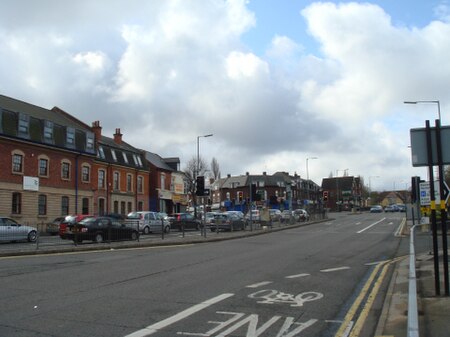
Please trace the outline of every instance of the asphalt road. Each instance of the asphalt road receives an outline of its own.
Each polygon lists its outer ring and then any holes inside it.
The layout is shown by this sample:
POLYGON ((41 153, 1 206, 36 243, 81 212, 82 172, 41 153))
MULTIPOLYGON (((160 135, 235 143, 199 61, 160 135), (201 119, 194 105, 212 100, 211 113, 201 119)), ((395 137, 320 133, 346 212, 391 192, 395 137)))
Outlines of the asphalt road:
POLYGON ((404 217, 402 213, 356 214, 342 213, 333 220, 273 233, 227 241, 191 245, 34 256, 0 258, 0 336, 93 336, 201 336, 372 336, 378 319, 394 258, 408 254, 408 239, 395 235, 404 217))

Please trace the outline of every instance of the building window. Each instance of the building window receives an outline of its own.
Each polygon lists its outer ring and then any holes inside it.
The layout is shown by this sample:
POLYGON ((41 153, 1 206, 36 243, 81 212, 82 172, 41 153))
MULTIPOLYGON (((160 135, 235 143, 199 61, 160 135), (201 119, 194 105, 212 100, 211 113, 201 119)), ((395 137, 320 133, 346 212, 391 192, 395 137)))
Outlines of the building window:
POLYGON ((138 211, 143 211, 143 203, 144 202, 140 201, 138 203, 138 211))
POLYGON ((127 154, 124 152, 122 152, 124 161, 127 165, 129 162, 128 161, 127 154))
POLYGON ((118 201, 114 201, 113 207, 114 211, 114 213, 119 213, 119 205, 118 201))
POLYGON ((29 116, 21 113, 19 114, 19 118, 18 131, 20 136, 28 136, 29 134, 29 116))
POLYGON ((66 132, 66 144, 72 147, 75 145, 75 129, 71 127, 67 127, 66 132))
POLYGON ((23 173, 23 163, 24 155, 19 153, 13 153, 12 158, 12 169, 13 173, 23 173))
POLYGON ((105 159, 105 155, 104 150, 102 146, 99 146, 98 149, 98 155, 101 159, 105 159))
POLYGON ((82 214, 89 214, 89 199, 87 198, 83 198, 82 201, 82 214))
POLYGON ((128 213, 132 212, 132 202, 128 202, 128 213))
POLYGON ((117 158, 116 153, 114 149, 111 149, 111 154, 114 161, 117 162, 117 158))
POLYGON ((120 175, 119 177, 119 172, 115 171, 117 172, 114 172, 113 177, 113 189, 115 190, 119 190, 119 183, 120 183, 119 179, 120 175))
POLYGON ((139 193, 143 193, 143 178, 142 176, 138 176, 137 179, 137 192, 139 193))
POLYGON ((42 194, 38 196, 38 215, 46 215, 47 213, 47 196, 42 194))
POLYGON ((68 215, 69 213, 69 197, 65 196, 64 195, 61 199, 61 215, 68 215))
POLYGON ((121 214, 123 215, 127 214, 125 213, 126 209, 125 208, 126 204, 123 200, 121 203, 121 214))
POLYGON ((21 208, 22 202, 21 197, 21 193, 18 193, 16 192, 12 194, 12 214, 21 214, 21 208))
POLYGON ((105 187, 105 171, 103 170, 99 170, 98 173, 98 188, 100 189, 104 189, 105 187))
POLYGON ((86 148, 88 152, 92 152, 94 149, 94 134, 89 134, 91 133, 87 134, 86 148))
POLYGON ((105 199, 103 198, 99 198, 98 201, 99 208, 98 212, 100 216, 104 215, 105 213, 105 199))
POLYGON ((44 128, 44 142, 47 143, 53 143, 53 122, 49 121, 45 121, 44 128))
POLYGON ((48 162, 49 164, 48 159, 42 158, 40 158, 39 161, 39 176, 48 177, 48 166, 49 168, 48 162))
POLYGON ((65 180, 69 180, 70 178, 70 162, 65 161, 61 163, 61 178, 65 180))
POLYGON ((83 165, 82 168, 82 182, 88 183, 90 180, 90 166, 86 165, 83 165))
POLYGON ((127 174, 127 190, 128 192, 132 192, 132 176, 131 174, 127 174))
POLYGON ((166 178, 165 174, 161 174, 160 179, 161 186, 160 187, 161 190, 165 190, 165 186, 166 178))

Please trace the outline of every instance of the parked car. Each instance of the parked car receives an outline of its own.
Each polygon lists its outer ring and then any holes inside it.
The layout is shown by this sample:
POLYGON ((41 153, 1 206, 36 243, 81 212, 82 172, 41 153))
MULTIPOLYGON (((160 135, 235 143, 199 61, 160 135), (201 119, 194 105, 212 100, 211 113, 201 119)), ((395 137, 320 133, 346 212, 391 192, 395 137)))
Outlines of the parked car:
POLYGON ((146 211, 138 211, 129 213, 125 222, 128 226, 138 228, 140 232, 146 234, 153 233, 162 232, 163 229, 165 233, 170 233, 171 225, 168 219, 164 219, 158 212, 146 211))
POLYGON ((297 221, 309 221, 310 215, 309 217, 309 213, 306 210, 302 209, 296 209, 294 212, 295 216, 296 214, 297 221))
MULTIPOLYGON (((293 212, 289 210, 285 210, 281 212, 281 222, 287 222, 291 220, 294 216, 293 212)), ((295 221, 295 218, 294 219, 295 221)))
POLYGON ((226 212, 222 213, 218 213, 214 214, 214 218, 211 220, 210 229, 213 232, 217 230, 218 231, 222 230, 226 231, 245 230, 245 220, 234 213, 226 212))
POLYGON ((56 217, 52 222, 48 223, 46 229, 46 233, 50 234, 51 235, 56 235, 59 233, 59 229, 60 225, 65 219, 65 217, 56 217))
POLYGON ((68 224, 72 224, 78 222, 86 218, 93 217, 93 215, 79 214, 75 215, 69 215, 65 217, 64 221, 61 222, 59 226, 59 235, 61 239, 67 239, 66 233, 68 224))
POLYGON ((35 242, 37 239, 37 229, 33 227, 20 224, 13 219, 6 217, 0 217, 0 241, 20 241, 25 240, 29 242, 35 242))
POLYGON ((399 209, 397 205, 389 205, 385 207, 384 212, 399 212, 399 209))
POLYGON ((235 214, 237 216, 241 219, 244 219, 245 217, 244 213, 240 211, 227 211, 227 213, 231 214, 235 214))
POLYGON ((68 229, 66 234, 67 238, 77 243, 82 243, 82 241, 87 240, 93 241, 99 243, 106 241, 137 240, 139 233, 135 228, 130 227, 114 218, 106 217, 89 217, 91 218, 86 218, 78 222, 69 224, 67 228, 68 229))
POLYGON ((255 222, 257 222, 261 221, 261 217, 260 210, 252 210, 251 213, 249 212, 245 215, 245 219, 247 222, 251 220, 255 222))
POLYGON ((211 220, 214 219, 214 215, 219 213, 217 212, 206 212, 205 215, 205 225, 208 226, 211 224, 211 220))
POLYGON ((112 218, 120 221, 123 221, 127 218, 123 215, 118 213, 108 213, 103 215, 101 216, 103 216, 112 218))
POLYGON ((269 210, 270 218, 273 222, 280 221, 282 217, 281 212, 279 209, 271 209, 269 210))
POLYGON ((182 231, 184 229, 193 229, 198 230, 200 229, 202 224, 200 220, 195 218, 192 214, 188 213, 176 213, 172 216, 174 216, 174 221, 173 219, 172 225, 174 229, 178 229, 178 231, 182 231))
POLYGON ((383 209, 381 205, 375 205, 370 208, 370 213, 379 213, 383 212, 383 209))
POLYGON ((397 206, 399 210, 399 212, 406 212, 406 205, 402 204, 398 204, 397 206))

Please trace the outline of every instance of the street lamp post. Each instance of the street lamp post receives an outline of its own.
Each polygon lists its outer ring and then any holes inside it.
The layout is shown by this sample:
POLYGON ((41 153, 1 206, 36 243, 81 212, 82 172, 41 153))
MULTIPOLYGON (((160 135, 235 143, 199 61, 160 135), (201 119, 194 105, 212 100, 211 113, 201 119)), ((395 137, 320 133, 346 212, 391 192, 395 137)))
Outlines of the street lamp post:
POLYGON ((413 104, 430 103, 437 104, 438 110, 438 119, 441 120, 440 105, 440 101, 438 100, 421 100, 417 101, 404 101, 404 104, 413 104))
POLYGON ((308 162, 311 158, 311 160, 318 159, 318 157, 307 157, 306 160, 306 164, 307 182, 307 193, 308 205, 309 207, 310 197, 310 191, 309 174, 309 169, 308 162))
MULTIPOLYGON (((195 182, 199 174, 200 168, 200 164, 199 143, 199 139, 203 137, 204 138, 213 136, 213 134, 209 134, 205 135, 197 136, 197 160, 195 169, 194 180, 195 182)), ((197 219, 197 195, 195 195, 194 201, 195 199, 194 211, 194 215, 197 219)))

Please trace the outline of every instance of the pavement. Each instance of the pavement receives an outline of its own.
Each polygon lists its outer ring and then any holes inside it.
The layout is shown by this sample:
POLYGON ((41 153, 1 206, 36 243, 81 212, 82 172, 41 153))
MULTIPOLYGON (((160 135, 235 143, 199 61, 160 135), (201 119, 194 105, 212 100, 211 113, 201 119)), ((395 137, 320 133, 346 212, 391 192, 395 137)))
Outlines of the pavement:
MULTIPOLYGON (((425 253, 416 254, 416 278, 418 318, 419 332, 418 336, 423 337, 450 337, 450 296, 445 296, 443 262, 443 251, 439 250, 439 263, 440 295, 436 295, 434 261, 434 257, 430 248, 429 251, 425 253)), ((375 337, 400 337, 413 336, 408 334, 408 319, 409 255, 395 263, 394 269, 375 335, 375 337)), ((420 234, 416 232, 416 236, 423 235, 430 237, 431 233, 422 233, 420 234)), ((409 227, 408 225, 404 234, 409 238, 409 227)), ((437 241, 442 242, 442 238, 440 235, 437 241)))

